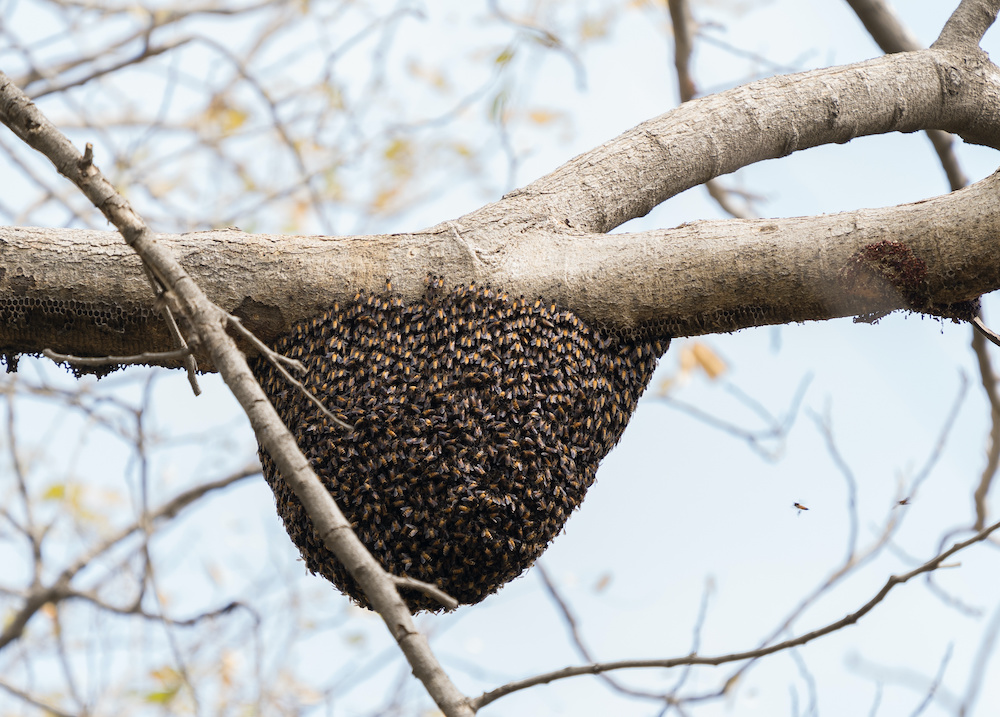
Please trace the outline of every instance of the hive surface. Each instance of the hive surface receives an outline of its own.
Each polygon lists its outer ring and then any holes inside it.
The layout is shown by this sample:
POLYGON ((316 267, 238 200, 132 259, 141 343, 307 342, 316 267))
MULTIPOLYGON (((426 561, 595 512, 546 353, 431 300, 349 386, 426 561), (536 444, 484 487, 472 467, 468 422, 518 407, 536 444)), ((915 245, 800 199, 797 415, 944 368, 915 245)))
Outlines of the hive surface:
MULTIPOLYGON (((309 372, 302 380, 333 414, 355 428, 351 433, 335 426, 266 363, 258 359, 253 368, 283 420, 365 545, 388 571, 435 584, 464 604, 477 603, 528 568, 557 534, 593 482, 598 463, 617 442, 665 346, 657 341, 632 341, 604 335, 585 326, 576 316, 541 300, 514 299, 488 289, 468 285, 447 291, 436 281, 421 302, 405 304, 397 297, 358 296, 354 305, 333 308, 278 341, 275 350, 304 362, 309 372)), ((362 605, 368 604, 351 576, 316 535, 301 504, 262 451, 263 473, 275 494, 278 512, 311 571, 321 574, 362 605)), ((421 593, 403 591, 411 610, 441 610, 441 605, 421 593)))

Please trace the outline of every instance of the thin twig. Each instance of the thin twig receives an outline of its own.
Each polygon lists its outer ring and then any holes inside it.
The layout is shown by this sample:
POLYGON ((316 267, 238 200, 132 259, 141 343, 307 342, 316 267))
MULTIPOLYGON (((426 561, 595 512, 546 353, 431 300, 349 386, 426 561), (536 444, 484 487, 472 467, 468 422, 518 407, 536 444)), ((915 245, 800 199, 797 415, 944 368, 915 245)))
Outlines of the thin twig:
MULTIPOLYGON (((20 610, 10 617, 0 635, 0 649, 21 636, 29 620, 47 602, 56 602, 72 594, 71 582, 75 576, 96 558, 143 528, 138 521, 116 533, 78 557, 74 563, 64 569, 49 586, 36 585, 30 589, 20 610)), ((150 524, 175 517, 181 511, 209 492, 225 488, 241 480, 260 473, 259 465, 249 466, 222 479, 197 486, 178 495, 149 514, 148 520, 150 524)))
POLYGON ((168 366, 191 355, 191 350, 187 348, 163 352, 150 352, 129 356, 79 357, 73 355, 56 353, 50 349, 43 349, 42 355, 55 362, 83 366, 94 367, 112 365, 131 365, 135 364, 168 366))
POLYGON ((913 712, 910 717, 919 717, 930 704, 933 700, 943 680, 944 674, 951 657, 953 649, 953 644, 949 643, 934 679, 928 689, 924 699, 913 712))
POLYGON ((0 689, 4 690, 23 701, 56 717, 79 717, 79 716, 62 710, 50 704, 41 701, 33 697, 29 694, 11 685, 0 679, 0 689))
MULTIPOLYGON (((158 297, 157 301, 158 307, 167 327, 169 333, 175 345, 181 350, 189 349, 187 342, 179 328, 167 300, 169 296, 158 283, 150 269, 144 263, 143 270, 158 297)), ((195 396, 200 396, 201 390, 197 378, 198 364, 193 354, 190 350, 183 360, 189 383, 195 396)))
POLYGON ((983 541, 1000 528, 1000 521, 935 556, 920 566, 902 575, 892 575, 875 595, 858 609, 842 618, 821 628, 773 645, 753 650, 720 656, 702 657, 695 655, 668 659, 628 660, 569 667, 513 682, 482 694, 470 702, 474 710, 478 710, 502 697, 527 688, 561 679, 584 675, 594 675, 613 670, 647 668, 670 668, 683 665, 716 665, 759 658, 805 644, 856 623, 879 604, 896 587, 919 575, 936 570, 950 557, 970 546, 983 541))
POLYGON ((993 368, 984 334, 979 330, 974 330, 971 344, 976 356, 982 385, 990 406, 990 421, 989 444, 987 448, 987 460, 982 472, 979 484, 974 493, 973 499, 976 516, 974 529, 981 530, 987 519, 987 498, 992 483, 1000 467, 1000 390, 998 390, 998 378, 993 368))
MULTIPOLYGON (((156 241, 152 231, 95 165, 81 166, 82 155, 4 73, 0 72, 0 118, 18 137, 50 159, 59 172, 71 180, 114 225, 158 281, 170 293, 222 377, 245 412, 261 447, 271 456, 282 478, 288 483, 305 508, 319 537, 355 578, 410 663, 415 674, 446 717, 472 717, 468 698, 455 686, 435 656, 424 634, 418 630, 392 579, 356 535, 349 522, 310 465, 251 372, 246 359, 225 327, 233 322, 219 319, 229 315, 211 301, 165 246, 156 241)), ((66 589, 65 581, 61 577, 51 588, 66 589)), ((19 635, 25 625, 12 625, 19 635)))
MULTIPOLYGON (((558 608, 578 652, 583 659, 589 662, 595 662, 591 652, 584 642, 575 617, 566 601, 562 596, 544 566, 540 563, 535 565, 546 589, 558 608)), ((638 690, 629 687, 619 682, 610 675, 598 673, 598 677, 608 684, 613 689, 629 696, 660 700, 667 699, 665 695, 638 690)))
POLYGON ((848 533, 847 550, 844 565, 849 566, 853 564, 856 555, 859 527, 857 500, 857 481, 848 463, 840 453, 833 435, 832 421, 828 405, 822 416, 810 410, 810 415, 824 438, 829 455, 843 477, 847 485, 849 528, 848 533))
POLYGON ((294 386, 311 402, 317 407, 320 412, 336 425, 350 432, 354 430, 351 425, 333 415, 318 398, 288 372, 283 363, 291 366, 302 373, 306 371, 305 366, 296 359, 292 359, 270 349, 251 332, 243 326, 239 318, 232 315, 227 315, 231 326, 239 333, 250 341, 278 371, 286 381, 294 386))
POLYGON ((460 603, 435 585, 406 576, 397 576, 393 575, 392 578, 397 587, 418 591, 436 600, 444 606, 449 611, 457 608, 460 603))
POLYGON ((1000 346, 1000 335, 987 328, 979 315, 972 319, 972 324, 983 336, 995 345, 1000 346))

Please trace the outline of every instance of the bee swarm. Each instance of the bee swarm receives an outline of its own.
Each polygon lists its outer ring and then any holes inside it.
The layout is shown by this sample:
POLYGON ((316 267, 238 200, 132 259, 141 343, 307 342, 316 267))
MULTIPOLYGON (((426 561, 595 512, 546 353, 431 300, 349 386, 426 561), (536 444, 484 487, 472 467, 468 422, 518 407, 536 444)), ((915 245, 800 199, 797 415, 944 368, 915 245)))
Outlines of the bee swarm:
MULTIPOLYGON (((471 285, 448 291, 435 279, 420 302, 404 303, 399 298, 357 295, 355 304, 331 309, 279 340, 274 349, 307 365, 302 381, 336 417, 355 427, 351 433, 335 425, 260 357, 254 361, 255 373, 299 445, 365 545, 388 571, 437 585, 463 604, 477 603, 531 566, 555 536, 592 484, 599 462, 619 439, 666 345, 658 340, 634 340, 605 335, 591 329, 571 313, 539 300, 529 301, 471 285)), ((265 478, 275 494, 278 512, 310 571, 321 574, 363 606, 368 603, 353 579, 315 533, 303 507, 278 474, 270 458, 261 450, 265 478)), ((410 609, 437 611, 443 606, 420 592, 403 591, 410 609)))

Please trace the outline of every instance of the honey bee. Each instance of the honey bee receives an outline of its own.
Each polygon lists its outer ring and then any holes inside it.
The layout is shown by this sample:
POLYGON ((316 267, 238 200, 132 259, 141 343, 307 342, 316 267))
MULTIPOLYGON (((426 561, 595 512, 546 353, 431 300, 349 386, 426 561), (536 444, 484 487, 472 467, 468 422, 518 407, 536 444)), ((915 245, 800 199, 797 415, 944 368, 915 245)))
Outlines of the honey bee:
MULTIPOLYGON (((661 344, 596 333, 573 314, 542 298, 528 301, 466 283, 447 290, 442 279, 433 278, 423 300, 403 302, 387 284, 385 297, 358 292, 353 304, 334 307, 280 340, 275 348, 306 363, 305 383, 335 414, 356 429, 345 435, 307 406, 272 369, 257 363, 254 368, 283 418, 290 423, 306 455, 360 537, 390 571, 433 582, 464 603, 478 602, 535 561, 592 484, 598 461, 615 444, 653 368, 661 344)), ((278 510, 311 570, 325 576, 363 605, 367 600, 336 558, 306 536, 313 535, 308 517, 263 453, 264 474, 275 493, 278 510)), ((403 597, 412 609, 441 609, 430 597, 408 590, 403 597)))

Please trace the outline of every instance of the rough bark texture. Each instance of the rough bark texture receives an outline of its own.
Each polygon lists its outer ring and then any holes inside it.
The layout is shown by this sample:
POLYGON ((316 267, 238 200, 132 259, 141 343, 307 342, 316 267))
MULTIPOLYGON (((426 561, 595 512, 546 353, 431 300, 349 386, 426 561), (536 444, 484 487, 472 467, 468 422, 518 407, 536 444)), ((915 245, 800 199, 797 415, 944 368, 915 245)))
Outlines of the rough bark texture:
MULTIPOLYGON (((555 225, 522 234, 517 241, 500 244, 477 241, 478 235, 451 223, 425 233, 349 238, 300 237, 255 235, 228 230, 159 238, 219 306, 236 314, 266 342, 288 331, 293 324, 319 314, 336 301, 349 302, 358 291, 382 293, 389 278, 397 295, 411 300, 423 295, 427 275, 442 275, 451 283, 479 282, 531 297, 541 296, 573 311, 588 322, 622 332, 644 331, 661 338, 735 330, 749 326, 826 319, 902 307, 935 312, 934 307, 971 300, 1000 286, 1000 208, 996 201, 1000 176, 995 175, 962 191, 899 207, 802 218, 700 222, 670 229, 630 234, 590 235, 555 225), (861 290, 845 268, 860 251, 883 240, 902 244, 927 267, 918 285, 888 296, 861 290)), ((119 355, 171 348, 157 315, 139 261, 113 232, 3 228, 0 232, 0 351, 36 353, 45 348, 82 355, 119 355)))

